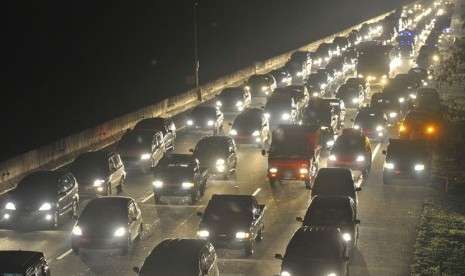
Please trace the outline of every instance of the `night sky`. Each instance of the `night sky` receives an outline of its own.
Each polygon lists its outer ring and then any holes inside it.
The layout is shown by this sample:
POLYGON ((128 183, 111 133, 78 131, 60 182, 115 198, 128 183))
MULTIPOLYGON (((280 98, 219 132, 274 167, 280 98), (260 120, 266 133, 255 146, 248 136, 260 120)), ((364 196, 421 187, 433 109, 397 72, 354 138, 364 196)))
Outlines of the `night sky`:
MULTIPOLYGON (((1 104, 2 126, 0 160, 10 157, 124 114, 162 99, 187 90, 186 76, 193 73, 193 0, 119 1, 72 0, 62 1, 48 0, 38 1, 10 0, 1 2, 0 7, 2 32, 1 47, 1 104)), ((200 82, 204 83, 253 63, 293 49, 404 4, 407 0, 327 0, 323 1, 307 0, 199 0, 198 15, 200 82)))

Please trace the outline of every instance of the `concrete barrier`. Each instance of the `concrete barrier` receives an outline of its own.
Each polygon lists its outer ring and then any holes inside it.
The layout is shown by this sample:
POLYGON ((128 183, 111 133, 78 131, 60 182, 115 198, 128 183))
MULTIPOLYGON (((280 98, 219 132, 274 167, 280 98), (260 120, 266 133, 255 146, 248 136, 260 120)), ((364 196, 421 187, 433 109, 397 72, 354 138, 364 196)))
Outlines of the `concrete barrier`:
MULTIPOLYGON (((0 163, 0 192, 13 188, 18 180, 24 175, 38 169, 53 169, 69 162, 79 154, 85 151, 99 149, 107 146, 118 140, 126 130, 143 118, 159 116, 173 116, 183 112, 202 102, 212 99, 224 88, 242 84, 252 75, 266 72, 283 66, 294 50, 269 59, 255 65, 247 67, 203 85, 198 89, 193 89, 178 95, 169 98, 157 103, 135 111, 92 128, 64 138, 47 145, 12 158, 0 163)), ((364 23, 370 23, 382 19, 393 11, 386 13, 309 44, 297 49, 312 51, 316 49, 320 43, 330 41, 336 36, 344 36, 354 29, 358 29, 364 23)))

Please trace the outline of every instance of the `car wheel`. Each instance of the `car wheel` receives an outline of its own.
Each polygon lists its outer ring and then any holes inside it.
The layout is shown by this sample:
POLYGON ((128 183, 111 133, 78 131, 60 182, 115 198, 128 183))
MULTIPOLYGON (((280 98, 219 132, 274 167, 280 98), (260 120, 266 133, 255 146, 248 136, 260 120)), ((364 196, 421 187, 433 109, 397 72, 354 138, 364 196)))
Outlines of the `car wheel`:
POLYGON ((247 246, 246 246, 245 250, 245 254, 246 256, 250 256, 253 255, 254 251, 254 240, 251 240, 247 246))
POLYGON ((60 223, 60 210, 57 208, 55 211, 55 212, 52 219, 52 227, 53 229, 57 229, 59 227, 60 223))
POLYGON ((258 233, 255 239, 257 242, 261 242, 263 239, 263 234, 264 228, 262 227, 258 233))
POLYGON ((154 198, 155 204, 159 204, 161 201, 160 202, 161 196, 157 194, 154 194, 154 198))
POLYGON ((132 243, 131 238, 130 239, 131 235, 131 234, 132 233, 128 232, 128 236, 126 244, 122 247, 122 251, 121 253, 122 255, 126 255, 127 254, 132 243))
POLYGON ((305 179, 305 185, 306 189, 311 189, 311 182, 308 178, 306 181, 305 179))
POLYGON ((72 252, 76 255, 79 255, 79 248, 77 247, 72 246, 71 248, 72 252))
POLYGON ((70 213, 70 217, 73 218, 77 216, 78 206, 77 200, 74 200, 72 205, 72 209, 70 213))
POLYGON ((117 187, 117 192, 118 194, 122 193, 124 189, 125 179, 123 178, 121 178, 119 185, 117 187))
POLYGON ((109 182, 107 185, 106 196, 111 196, 112 192, 111 185, 109 182))
POLYGON ((191 197, 191 203, 194 204, 198 201, 198 192, 199 194, 198 190, 194 190, 196 191, 192 192, 191 197))

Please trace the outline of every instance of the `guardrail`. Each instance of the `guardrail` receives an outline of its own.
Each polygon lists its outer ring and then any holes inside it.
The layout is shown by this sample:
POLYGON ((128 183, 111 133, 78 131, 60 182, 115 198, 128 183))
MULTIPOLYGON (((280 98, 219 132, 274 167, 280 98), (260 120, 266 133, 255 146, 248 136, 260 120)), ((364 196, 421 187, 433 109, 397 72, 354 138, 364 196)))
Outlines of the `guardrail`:
MULTIPOLYGON (((127 129, 133 127, 140 119, 158 116, 173 116, 181 113, 200 103, 214 98, 218 92, 224 88, 244 83, 252 75, 267 72, 273 69, 283 66, 295 49, 259 63, 254 66, 250 66, 203 85, 198 89, 193 89, 183 93, 163 100, 159 102, 94 127, 56 141, 12 158, 0 163, 0 193, 13 188, 18 179, 23 175, 39 169, 53 169, 70 162, 74 157, 83 152, 103 148, 113 143, 120 138, 127 129)), ((316 49, 320 43, 330 41, 336 36, 344 36, 354 29, 358 29, 364 23, 369 23, 380 20, 393 11, 386 13, 332 35, 306 45, 296 50, 306 50, 311 51, 316 49)))

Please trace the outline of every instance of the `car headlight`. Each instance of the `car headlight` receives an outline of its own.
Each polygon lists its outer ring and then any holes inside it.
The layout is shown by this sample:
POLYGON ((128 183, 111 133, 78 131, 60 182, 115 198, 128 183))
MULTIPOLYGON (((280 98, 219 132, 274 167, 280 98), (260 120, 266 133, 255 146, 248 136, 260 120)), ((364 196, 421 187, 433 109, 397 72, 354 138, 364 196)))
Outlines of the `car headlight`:
POLYGON ((398 101, 400 102, 398 103, 402 103, 405 102, 405 98, 401 97, 400 97, 398 101))
POLYGON ((193 126, 193 121, 192 120, 188 120, 187 123, 187 125, 191 126, 192 124, 193 126))
POLYGON ((328 86, 325 84, 321 84, 320 87, 320 89, 324 89, 328 86))
POLYGON ((5 207, 5 209, 10 210, 16 210, 15 205, 14 203, 10 202, 8 202, 5 207))
POLYGON ((329 158, 329 160, 334 161, 336 161, 336 156, 334 155, 330 155, 329 158))
POLYGON ((422 164, 417 164, 417 166, 416 164, 414 168, 415 170, 416 171, 423 171, 425 168, 426 167, 422 164))
POLYGON ((221 107, 222 106, 222 102, 221 101, 217 101, 216 104, 217 106, 221 107))
POLYGON ((363 78, 364 77, 361 73, 360 75, 359 73, 358 78, 363 78))
POLYGON ((216 161, 216 165, 224 165, 225 164, 225 160, 223 159, 219 159, 216 161))
POLYGON ((244 89, 246 90, 250 90, 250 86, 245 86, 244 89))
POLYGON ((337 274, 335 273, 330 273, 326 276, 337 276, 337 274))
POLYGON ((411 99, 415 99, 416 97, 416 95, 412 93, 413 94, 409 94, 409 96, 411 99))
POLYGON ((98 179, 94 181, 93 186, 96 187, 100 187, 105 181, 102 179, 98 179))
POLYGON ((205 230, 201 230, 197 232, 198 237, 202 238, 206 238, 209 237, 209 231, 205 230))
POLYGON ((385 168, 390 170, 393 169, 394 169, 394 164, 392 163, 385 163, 384 166, 385 168))
POLYGON ((281 272, 280 276, 290 276, 292 275, 288 272, 286 271, 282 271, 284 272, 281 272))
POLYGON ((242 101, 238 101, 236 104, 236 107, 240 107, 243 106, 243 102, 242 101))
POLYGON ((365 160, 365 157, 361 155, 357 156, 356 160, 357 162, 361 162, 365 160))
POLYGON ((260 132, 257 130, 255 130, 252 134, 252 136, 256 137, 260 135, 260 132))
POLYGON ((268 90, 269 89, 265 86, 262 86, 261 90, 264 92, 268 90))
POLYGON ((423 83, 423 86, 427 86, 428 84, 425 80, 423 83))
POLYGON ((314 96, 312 97, 318 97, 319 95, 319 93, 318 92, 314 92, 312 95, 314 96))
POLYGON ((208 126, 213 126, 214 124, 215 123, 211 120, 210 119, 207 123, 208 126))
POLYGON ((299 171, 300 174, 307 174, 308 173, 308 169, 306 168, 301 168, 299 171))
POLYGON ((159 188, 163 187, 163 182, 158 180, 154 180, 156 181, 152 181, 154 182, 152 183, 154 187, 159 188))
POLYGON ((360 129, 360 126, 358 125, 354 125, 353 128, 356 129, 360 129))
POLYGON ((269 119, 270 118, 270 114, 268 113, 264 113, 265 118, 269 119))
POLYGON ((81 236, 82 235, 82 231, 80 227, 78 226, 74 226, 73 231, 72 229, 72 234, 77 236, 81 236))
POLYGON ((237 135, 237 131, 235 129, 231 129, 229 134, 232 136, 236 136, 237 135))
POLYGON ((352 103, 358 103, 359 101, 359 99, 357 98, 353 98, 352 101, 352 103))
POLYGON ((44 203, 44 205, 43 203, 39 209, 40 211, 49 210, 52 208, 51 204, 49 203, 44 203))
POLYGON ((278 169, 276 168, 270 168, 269 171, 271 173, 277 173, 278 169))
POLYGON ((376 129, 376 131, 382 131, 384 128, 381 126, 377 126, 376 129))
POLYGON ((437 55, 435 55, 432 57, 433 61, 439 61, 439 56, 437 55))
POLYGON ((326 142, 326 145, 329 146, 333 146, 334 144, 334 140, 330 140, 326 142))
POLYGON ((146 160, 150 159, 150 156, 152 156, 148 153, 143 154, 141 156, 141 160, 146 160))
POLYGON ((317 60, 313 61, 313 63, 314 65, 318 65, 320 61, 318 60, 317 60))
POLYGON ((351 235, 348 233, 344 233, 343 236, 343 238, 346 242, 351 240, 351 235))
POLYGON ((302 76, 302 72, 298 72, 295 74, 299 77, 302 76))
POLYGON ((249 233, 245 232, 237 232, 235 236, 236 236, 237 239, 242 239, 247 238, 251 235, 249 233))
POLYGON ((398 114, 395 112, 390 112, 389 115, 390 118, 394 118, 397 117, 398 114))
POLYGON ((427 128, 427 133, 433 133, 434 131, 434 127, 431 126, 427 128))
POLYGON ((290 116, 288 113, 283 113, 285 114, 281 114, 283 115, 281 116, 283 120, 289 120, 290 116))
POLYGON ((121 237, 125 235, 126 233, 126 229, 123 227, 118 228, 114 233, 114 236, 117 237, 121 237))
POLYGON ((190 182, 183 182, 182 184, 182 188, 187 188, 185 189, 190 188, 194 187, 194 183, 190 182))
POLYGON ((433 76, 432 75, 428 75, 428 80, 432 80, 433 78, 433 76))
POLYGON ((284 80, 283 78, 281 82, 283 83, 287 83, 288 79, 286 78, 284 78, 284 80))

